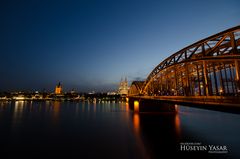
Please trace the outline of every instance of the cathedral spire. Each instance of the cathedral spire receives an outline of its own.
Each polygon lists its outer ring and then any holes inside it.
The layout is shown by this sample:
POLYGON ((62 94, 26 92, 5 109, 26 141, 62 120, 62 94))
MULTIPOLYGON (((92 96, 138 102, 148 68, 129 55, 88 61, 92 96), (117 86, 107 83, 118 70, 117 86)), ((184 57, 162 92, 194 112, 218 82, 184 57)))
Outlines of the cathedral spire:
POLYGON ((119 94, 122 95, 127 95, 128 93, 128 84, 126 76, 124 79, 122 77, 121 80, 119 88, 119 94))

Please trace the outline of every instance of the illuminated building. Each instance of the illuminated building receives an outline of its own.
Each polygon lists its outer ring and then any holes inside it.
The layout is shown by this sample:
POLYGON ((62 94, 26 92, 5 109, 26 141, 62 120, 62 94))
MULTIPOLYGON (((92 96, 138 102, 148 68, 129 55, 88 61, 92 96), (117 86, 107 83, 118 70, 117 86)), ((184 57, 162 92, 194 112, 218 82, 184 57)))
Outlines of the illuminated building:
POLYGON ((59 82, 55 89, 55 94, 62 94, 62 86, 60 82, 59 82))
POLYGON ((122 80, 122 78, 119 86, 119 91, 117 92, 121 95, 127 95, 128 93, 128 88, 129 90, 128 86, 128 82, 126 77, 125 80, 122 80))

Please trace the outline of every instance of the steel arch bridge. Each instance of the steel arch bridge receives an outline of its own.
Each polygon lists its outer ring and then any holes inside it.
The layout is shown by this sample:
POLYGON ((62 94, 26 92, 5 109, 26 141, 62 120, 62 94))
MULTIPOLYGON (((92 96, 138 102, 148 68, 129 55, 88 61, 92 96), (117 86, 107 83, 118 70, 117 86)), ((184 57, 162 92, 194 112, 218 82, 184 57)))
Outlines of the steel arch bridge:
POLYGON ((201 40, 178 51, 167 58, 154 68, 140 88, 138 82, 133 82, 129 92, 129 96, 138 94, 142 96, 155 97, 171 96, 199 97, 205 96, 212 97, 238 97, 239 101, 240 91, 240 26, 234 27, 201 40))
POLYGON ((133 96, 134 95, 139 95, 143 86, 144 82, 145 81, 133 81, 130 88, 128 92, 129 92, 129 94, 133 96))

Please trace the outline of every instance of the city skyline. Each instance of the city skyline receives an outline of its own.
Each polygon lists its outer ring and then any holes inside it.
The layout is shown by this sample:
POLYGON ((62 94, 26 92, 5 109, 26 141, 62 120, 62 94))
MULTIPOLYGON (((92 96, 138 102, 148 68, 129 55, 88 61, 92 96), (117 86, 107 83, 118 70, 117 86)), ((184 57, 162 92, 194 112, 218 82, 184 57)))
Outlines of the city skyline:
POLYGON ((144 80, 153 69, 157 65, 166 58, 179 50, 195 42, 214 34, 234 26, 239 25, 240 19, 239 0, 186 1, 175 1, 72 1, 32 1, 26 2, 11 1, 1 2, 0 8, 2 17, 1 36, 1 59, 0 64, 1 70, 0 91, 40 90, 45 89, 49 91, 53 90, 56 84, 60 81, 64 86, 64 90, 68 90, 75 89, 79 91, 103 91, 116 90, 122 77, 127 77, 130 82, 134 80, 144 80))

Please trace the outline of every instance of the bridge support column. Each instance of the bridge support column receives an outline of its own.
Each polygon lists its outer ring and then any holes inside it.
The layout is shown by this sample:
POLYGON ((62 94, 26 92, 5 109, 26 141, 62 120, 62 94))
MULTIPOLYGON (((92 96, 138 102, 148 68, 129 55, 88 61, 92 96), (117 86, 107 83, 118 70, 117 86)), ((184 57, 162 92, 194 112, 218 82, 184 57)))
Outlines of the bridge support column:
POLYGON ((129 107, 134 113, 145 112, 176 112, 175 104, 171 103, 169 103, 159 100, 150 99, 138 98, 130 97, 129 100, 129 107))

